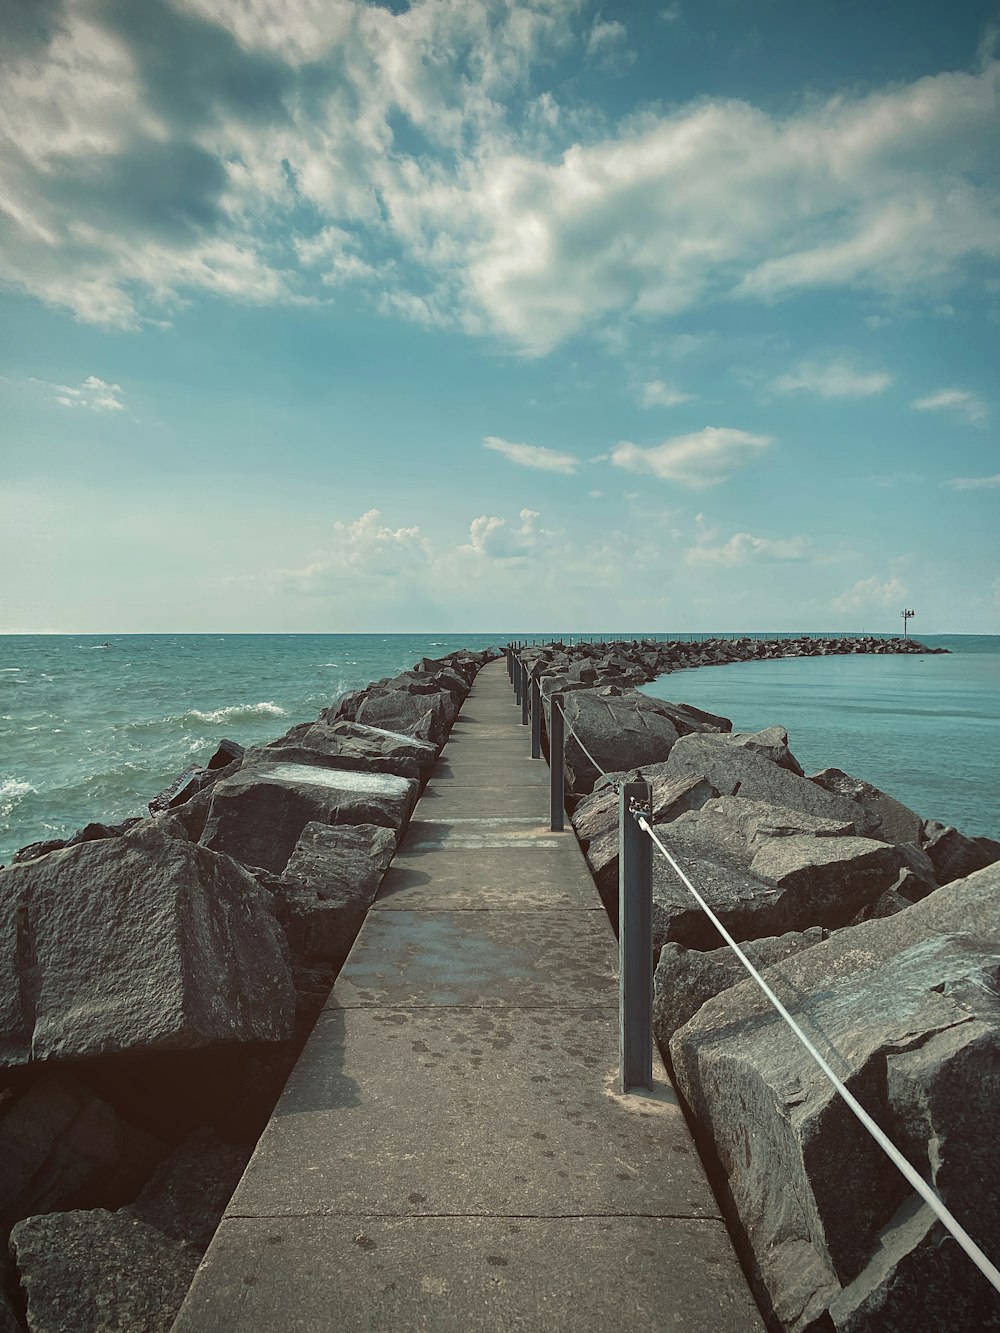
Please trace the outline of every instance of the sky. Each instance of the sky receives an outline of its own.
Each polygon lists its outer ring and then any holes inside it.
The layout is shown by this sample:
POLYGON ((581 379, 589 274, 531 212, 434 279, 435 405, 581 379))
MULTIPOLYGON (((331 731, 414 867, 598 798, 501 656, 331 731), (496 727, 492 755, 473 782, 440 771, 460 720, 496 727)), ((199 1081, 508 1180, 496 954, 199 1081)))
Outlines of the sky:
POLYGON ((1000 0, 658 0, 600 5, 579 0, 141 0, 3 0, 0 4, 0 633, 539 631, 899 630, 909 608, 911 633, 1000 633, 1000 0))

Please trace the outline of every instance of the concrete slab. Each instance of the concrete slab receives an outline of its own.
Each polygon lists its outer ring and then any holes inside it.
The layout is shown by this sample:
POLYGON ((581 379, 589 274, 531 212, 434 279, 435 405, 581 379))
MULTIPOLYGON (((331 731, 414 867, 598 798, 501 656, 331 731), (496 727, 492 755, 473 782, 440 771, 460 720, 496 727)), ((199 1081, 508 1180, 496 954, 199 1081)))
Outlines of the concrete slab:
POLYGON ((393 910, 428 911, 481 911, 497 909, 529 911, 536 908, 595 911, 606 921, 606 914, 592 883, 577 873, 581 852, 571 833, 572 841, 536 857, 529 871, 514 850, 494 849, 487 858, 478 850, 454 850, 430 863, 423 855, 397 855, 384 876, 373 911, 393 910))
POLYGON ((577 1009, 608 1002, 614 993, 618 949, 606 916, 583 910, 571 918, 564 912, 534 911, 528 920, 522 912, 420 912, 383 910, 366 923, 364 948, 352 951, 336 983, 335 996, 340 1007, 476 1005, 483 1006, 558 1006, 577 1009))
POLYGON ((330 1005, 319 1020, 226 1214, 232 1216, 469 1214, 719 1216, 674 1092, 662 1076, 654 1095, 622 1097, 615 1092, 618 1060, 617 1005, 602 1009, 339 1009, 330 1005))
POLYGON ((372 1333, 420 1329, 444 1333, 605 1333, 611 1328, 648 1333, 680 1328, 685 1333, 746 1333, 763 1327, 734 1259, 725 1229, 719 1222, 653 1218, 519 1218, 353 1218, 234 1220, 224 1221, 174 1328, 174 1333, 285 1333, 292 1329, 312 1333, 372 1333))
POLYGON ((421 797, 421 815, 426 818, 442 819, 488 815, 532 816, 538 820, 547 817, 548 806, 545 789, 538 784, 498 785, 463 785, 448 781, 438 781, 432 778, 421 797))

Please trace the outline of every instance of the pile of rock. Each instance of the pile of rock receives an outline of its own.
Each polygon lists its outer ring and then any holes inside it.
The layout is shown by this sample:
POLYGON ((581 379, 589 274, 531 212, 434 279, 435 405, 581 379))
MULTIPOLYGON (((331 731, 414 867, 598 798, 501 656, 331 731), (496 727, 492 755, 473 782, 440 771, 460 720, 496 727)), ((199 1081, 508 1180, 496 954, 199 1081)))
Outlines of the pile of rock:
POLYGON ((0 1220, 14 1266, 0 1266, 0 1329, 168 1329, 243 1167, 371 903, 416 801, 473 678, 491 653, 458 652, 370 686, 267 745, 249 750, 225 741, 205 768, 189 769, 150 803, 150 817, 117 825, 92 823, 71 839, 24 847, 0 877, 0 1132, 0 1220))
MULTIPOLYGON (((1000 1257, 1000 1164, 994 1146, 997 1089, 1000 1085, 1000 966, 1000 844, 927 820, 866 782, 832 768, 806 777, 778 726, 753 734, 734 733, 728 720, 641 696, 625 679, 641 679, 643 651, 609 653, 598 662, 587 644, 580 651, 550 648, 523 652, 546 697, 564 690, 566 717, 584 745, 568 738, 565 768, 573 822, 603 899, 616 920, 618 884, 618 783, 641 778, 651 785, 657 835, 839 1074, 989 1254, 1000 1257), (611 777, 600 778, 583 747, 611 777)), ((763 1305, 781 1329, 850 1330, 1000 1328, 1000 1300, 872 1141, 784 1024, 663 857, 654 851, 655 1033, 698 1128, 763 1305)))

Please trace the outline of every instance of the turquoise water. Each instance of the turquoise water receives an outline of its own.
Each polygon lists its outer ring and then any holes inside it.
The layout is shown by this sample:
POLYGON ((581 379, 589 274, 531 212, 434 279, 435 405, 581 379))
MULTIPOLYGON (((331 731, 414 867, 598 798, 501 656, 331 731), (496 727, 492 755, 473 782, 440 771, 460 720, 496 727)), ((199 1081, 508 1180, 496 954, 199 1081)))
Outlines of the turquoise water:
POLYGON ((953 824, 965 832, 1000 838, 1000 636, 926 636, 922 642, 951 649, 948 655, 854 656, 780 660, 701 668, 670 674, 644 688, 648 693, 730 716, 737 730, 754 730, 776 723, 788 728, 790 747, 807 773, 834 766, 872 782, 924 816, 953 824))
MULTIPOLYGON (((548 638, 504 632, 476 635, 376 635, 118 636, 109 641, 87 636, 0 636, 0 864, 29 840, 66 835, 92 819, 116 820, 144 812, 147 801, 189 763, 206 761, 223 735, 247 744, 271 739, 296 722, 312 718, 344 692, 411 666, 419 657, 502 644, 510 637, 548 638)), ((1000 837, 995 781, 1000 761, 1000 637, 928 639, 957 650, 951 656, 802 659, 699 669, 671 675, 649 689, 729 715, 741 730, 779 722, 788 727, 793 748, 808 772, 832 764, 867 778, 930 817, 945 819, 968 831, 1000 837)))

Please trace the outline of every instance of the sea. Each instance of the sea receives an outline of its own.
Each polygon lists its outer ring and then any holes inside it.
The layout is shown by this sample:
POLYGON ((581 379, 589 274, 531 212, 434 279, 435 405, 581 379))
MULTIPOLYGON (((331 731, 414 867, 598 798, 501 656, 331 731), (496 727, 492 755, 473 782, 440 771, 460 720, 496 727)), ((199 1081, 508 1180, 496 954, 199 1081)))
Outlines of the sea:
MULTIPOLYGON (((29 841, 67 836, 91 820, 110 822, 145 813, 147 802, 190 764, 207 762, 223 737, 251 745, 274 738, 356 688, 457 648, 479 649, 508 642, 646 637, 700 639, 709 633, 587 632, 394 635, 0 635, 0 865, 29 841)), ((648 693, 726 715, 740 731, 779 723, 788 729, 792 749, 807 773, 832 765, 872 782, 925 816, 954 824, 965 832, 1000 838, 1000 636, 934 636, 921 641, 951 650, 945 655, 796 658, 699 668, 670 674, 645 687, 648 693)), ((761 630, 754 638, 795 637, 761 630)))

